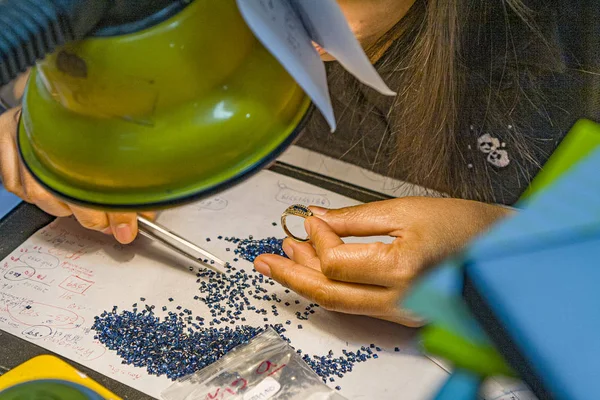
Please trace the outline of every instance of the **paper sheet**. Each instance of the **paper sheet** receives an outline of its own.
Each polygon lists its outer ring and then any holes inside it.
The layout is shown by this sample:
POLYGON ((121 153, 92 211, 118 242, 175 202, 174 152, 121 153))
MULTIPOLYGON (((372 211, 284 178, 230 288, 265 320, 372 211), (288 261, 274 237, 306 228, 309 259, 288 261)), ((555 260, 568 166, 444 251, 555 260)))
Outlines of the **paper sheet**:
POLYGON ((324 116, 332 131, 336 129, 336 121, 329 93, 325 68, 300 18, 287 0, 280 1, 266 0, 237 0, 238 7, 246 22, 259 40, 281 64, 296 81, 309 97, 324 116))
POLYGON ((320 56, 313 46, 313 42, 317 43, 333 56, 351 73, 360 81, 385 95, 396 95, 387 86, 371 63, 349 26, 336 0, 237 0, 238 7, 245 21, 260 41, 282 65, 304 90, 324 116, 333 132, 336 126, 336 121, 329 93, 325 68, 320 56))
MULTIPOLYGON (((173 296, 175 303, 191 310, 198 316, 209 316, 208 307, 193 298, 199 291, 195 275, 188 270, 185 261, 142 238, 132 246, 119 246, 109 237, 84 230, 73 219, 59 220, 35 234, 0 264, 0 328, 80 363, 157 398, 172 383, 167 378, 148 375, 144 369, 123 365, 119 357, 96 342, 90 329, 94 317, 116 305, 121 309, 129 309, 144 296, 147 304, 155 304, 158 316, 163 305, 169 306, 168 298, 173 296)), ((413 346, 413 331, 394 324, 363 317, 343 315, 318 309, 307 322, 295 319, 295 311, 304 309, 308 302, 278 286, 270 286, 283 300, 292 302, 292 307, 279 306, 279 317, 269 316, 269 323, 283 323, 289 319, 293 322, 286 333, 294 346, 314 355, 326 355, 330 349, 337 355, 344 349, 355 351, 361 347, 374 343, 384 349, 379 358, 356 364, 353 371, 330 385, 342 387, 341 394, 349 399, 429 399, 447 375, 441 368, 428 359, 418 354, 413 346), (300 305, 294 306, 295 299, 302 300, 300 305), (302 331, 296 328, 298 324, 304 325, 302 331), (402 352, 394 352, 394 347, 399 347, 402 352)), ((161 223, 226 260, 233 261, 234 254, 225 250, 232 244, 215 239, 218 235, 260 238, 270 236, 283 237, 281 227, 272 225, 288 205, 299 202, 317 204, 327 207, 338 207, 356 204, 353 200, 302 182, 265 170, 248 181, 214 198, 162 214, 159 219, 161 223)), ((263 315, 247 313, 248 324, 264 326, 263 315)), ((251 270, 251 263, 240 261, 236 265, 251 270)), ((257 306, 261 301, 250 299, 257 306)), ((270 302, 261 307, 270 308, 270 302)))
POLYGON ((351 29, 340 7, 335 0, 291 0, 291 4, 298 12, 312 40, 323 48, 339 62, 348 71, 364 84, 387 96, 392 96, 396 94, 385 83, 370 61, 351 29))

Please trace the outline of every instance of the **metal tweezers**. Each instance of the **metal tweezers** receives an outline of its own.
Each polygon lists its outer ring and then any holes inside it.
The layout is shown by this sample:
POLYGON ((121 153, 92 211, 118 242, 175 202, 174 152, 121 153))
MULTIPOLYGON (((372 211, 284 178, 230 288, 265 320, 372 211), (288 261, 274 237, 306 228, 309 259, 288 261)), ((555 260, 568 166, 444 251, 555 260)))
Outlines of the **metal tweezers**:
POLYGON ((183 256, 199 265, 203 268, 208 268, 223 275, 224 271, 214 265, 216 264, 223 268, 227 263, 207 251, 181 237, 164 227, 143 217, 138 216, 138 225, 139 233, 144 236, 165 246, 175 252, 183 256), (202 255, 202 258, 198 258, 194 254, 202 255), (206 263, 202 260, 208 260, 206 263))

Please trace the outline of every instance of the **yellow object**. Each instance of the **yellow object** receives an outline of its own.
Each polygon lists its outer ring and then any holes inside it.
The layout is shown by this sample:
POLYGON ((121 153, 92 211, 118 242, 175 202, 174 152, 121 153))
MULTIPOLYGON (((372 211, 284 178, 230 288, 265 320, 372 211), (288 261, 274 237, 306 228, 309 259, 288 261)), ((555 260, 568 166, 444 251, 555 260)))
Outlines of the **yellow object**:
POLYGON ((0 377, 0 400, 9 399, 40 399, 59 398, 63 400, 88 399, 93 400, 97 398, 113 400, 122 400, 118 396, 103 387, 65 362, 53 356, 43 355, 34 358, 16 367, 0 377), (52 393, 55 397, 41 397, 41 394, 48 395, 52 393), (19 395, 12 395, 19 389, 19 395), (73 389, 80 387, 77 391, 73 389), (83 392, 83 396, 78 395, 83 392))
POLYGON ((295 81, 255 37, 239 13, 235 0, 195 0, 170 19, 142 31, 114 37, 92 37, 63 47, 38 64, 32 73, 24 99, 18 141, 20 152, 28 169, 45 186, 68 201, 107 209, 151 209, 203 197, 230 186, 270 163, 291 143, 309 109, 310 101, 295 81))

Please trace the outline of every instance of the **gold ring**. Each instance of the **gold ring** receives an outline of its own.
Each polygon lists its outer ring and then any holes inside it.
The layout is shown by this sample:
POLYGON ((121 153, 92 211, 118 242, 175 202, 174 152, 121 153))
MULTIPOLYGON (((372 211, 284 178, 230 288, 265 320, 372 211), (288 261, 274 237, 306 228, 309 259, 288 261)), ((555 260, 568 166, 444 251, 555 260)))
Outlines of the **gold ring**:
POLYGON ((281 217, 281 224, 286 234, 292 239, 298 242, 305 242, 309 241, 310 237, 304 238, 297 238, 294 234, 290 232, 286 224, 286 220, 287 216, 297 216, 305 219, 314 215, 312 211, 306 206, 302 205, 292 205, 286 209, 283 213, 281 217))

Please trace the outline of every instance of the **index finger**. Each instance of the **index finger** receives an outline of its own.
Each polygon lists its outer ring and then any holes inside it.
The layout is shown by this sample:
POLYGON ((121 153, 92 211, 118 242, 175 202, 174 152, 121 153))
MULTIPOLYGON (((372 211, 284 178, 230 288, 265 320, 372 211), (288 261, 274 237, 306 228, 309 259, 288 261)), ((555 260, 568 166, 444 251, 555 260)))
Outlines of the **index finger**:
POLYGON ((335 232, 326 222, 316 217, 310 217, 305 220, 305 227, 311 241, 315 247, 316 253, 320 257, 329 249, 344 244, 343 240, 335 232))
POLYGON ((299 264, 286 258, 270 254, 263 254, 254 261, 256 270, 270 277, 304 297, 315 302, 324 308, 333 311, 363 315, 385 315, 394 313, 394 304, 396 304, 395 293, 383 287, 334 281, 327 278, 319 271, 299 264))
POLYGON ((359 237, 368 236, 379 236, 384 235, 395 236, 399 227, 397 218, 392 217, 402 211, 402 202, 398 199, 390 199, 337 209, 325 209, 318 207, 309 207, 316 216, 327 223, 332 229, 336 233, 341 237, 355 236, 359 237))

